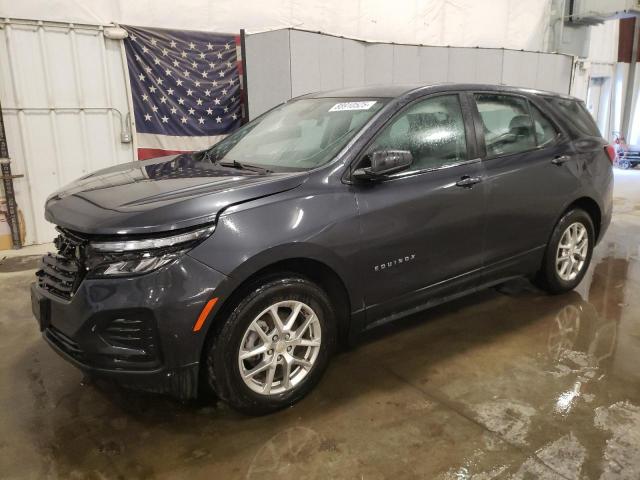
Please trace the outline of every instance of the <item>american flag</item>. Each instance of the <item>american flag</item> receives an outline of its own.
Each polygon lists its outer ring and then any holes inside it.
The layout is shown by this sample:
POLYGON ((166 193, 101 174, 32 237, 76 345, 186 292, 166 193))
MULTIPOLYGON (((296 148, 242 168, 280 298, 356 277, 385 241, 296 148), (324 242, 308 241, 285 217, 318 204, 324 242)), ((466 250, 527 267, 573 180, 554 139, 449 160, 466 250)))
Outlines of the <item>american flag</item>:
POLYGON ((129 73, 138 145, 137 155, 139 160, 177 153, 202 149, 212 145, 242 124, 242 97, 240 49, 240 36, 203 32, 122 26, 130 34, 124 41, 129 73))

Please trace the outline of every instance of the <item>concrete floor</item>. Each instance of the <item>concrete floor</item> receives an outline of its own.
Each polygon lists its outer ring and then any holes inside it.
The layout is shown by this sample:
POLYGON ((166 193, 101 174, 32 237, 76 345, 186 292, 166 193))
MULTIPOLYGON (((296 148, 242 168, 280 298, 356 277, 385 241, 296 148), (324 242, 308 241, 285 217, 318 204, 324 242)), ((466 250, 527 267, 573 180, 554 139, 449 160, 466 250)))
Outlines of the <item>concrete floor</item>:
POLYGON ((617 172, 614 223, 597 250, 590 271, 576 292, 556 297, 546 296, 522 280, 478 294, 406 320, 370 335, 358 347, 335 358, 320 386, 298 405, 275 415, 259 418, 246 418, 220 406, 183 405, 166 398, 126 392, 112 386, 86 383, 79 371, 62 360, 43 343, 31 316, 28 289, 34 270, 0 273, 0 478, 116 479, 350 478, 367 479, 397 478, 450 479, 640 479, 640 172, 617 172))

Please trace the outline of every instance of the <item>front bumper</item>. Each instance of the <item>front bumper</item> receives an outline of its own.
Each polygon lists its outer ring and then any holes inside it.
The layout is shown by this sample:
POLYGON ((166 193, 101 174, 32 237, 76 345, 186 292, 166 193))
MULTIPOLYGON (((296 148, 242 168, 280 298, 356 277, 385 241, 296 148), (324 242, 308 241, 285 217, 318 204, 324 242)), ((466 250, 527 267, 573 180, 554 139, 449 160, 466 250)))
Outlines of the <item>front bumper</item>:
POLYGON ((161 393, 167 393, 182 399, 193 398, 198 394, 199 361, 207 329, 216 309, 211 312, 204 328, 193 333, 193 326, 206 302, 224 290, 227 277, 185 254, 173 263, 148 274, 133 277, 84 279, 75 293, 68 301, 34 284, 31 288, 32 304, 35 315, 39 320, 44 338, 54 350, 70 362, 87 373, 112 379, 126 387, 161 393))

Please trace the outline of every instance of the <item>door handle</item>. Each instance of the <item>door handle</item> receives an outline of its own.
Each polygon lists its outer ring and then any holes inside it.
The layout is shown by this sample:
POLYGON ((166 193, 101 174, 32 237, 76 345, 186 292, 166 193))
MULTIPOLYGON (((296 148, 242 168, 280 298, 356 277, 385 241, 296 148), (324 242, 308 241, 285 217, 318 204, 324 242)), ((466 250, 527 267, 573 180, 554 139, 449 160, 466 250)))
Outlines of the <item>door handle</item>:
POLYGON ((470 188, 481 181, 481 177, 473 177, 467 175, 463 176, 462 176, 460 180, 456 182, 456 186, 470 188))
POLYGON ((552 161, 553 164, 556 165, 561 165, 566 162, 572 159, 571 158, 569 155, 559 155, 561 156, 556 156, 552 161))

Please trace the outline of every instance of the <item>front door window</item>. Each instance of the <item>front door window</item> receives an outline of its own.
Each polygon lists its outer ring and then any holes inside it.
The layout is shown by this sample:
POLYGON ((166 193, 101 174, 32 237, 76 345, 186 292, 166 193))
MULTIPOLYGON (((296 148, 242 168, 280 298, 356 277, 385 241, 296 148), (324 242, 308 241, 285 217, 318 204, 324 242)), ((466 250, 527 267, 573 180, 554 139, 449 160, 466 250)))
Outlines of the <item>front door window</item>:
POLYGON ((467 152, 464 122, 458 95, 454 94, 433 97, 416 103, 405 110, 381 132, 367 151, 368 154, 381 150, 406 150, 411 151, 414 161, 408 172, 435 169, 445 166, 459 163, 468 159, 467 152))

